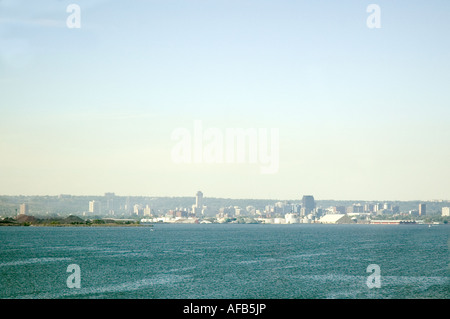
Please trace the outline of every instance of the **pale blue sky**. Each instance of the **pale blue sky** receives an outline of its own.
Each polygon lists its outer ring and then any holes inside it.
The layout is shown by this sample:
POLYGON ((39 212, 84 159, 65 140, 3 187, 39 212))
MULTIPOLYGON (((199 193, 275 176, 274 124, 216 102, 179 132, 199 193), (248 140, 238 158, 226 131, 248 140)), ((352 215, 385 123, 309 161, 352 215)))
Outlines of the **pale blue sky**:
POLYGON ((182 0, 174 1, 40 1, 0 0, 0 194, 101 194, 112 191, 119 195, 194 196, 197 189, 212 197, 294 199, 310 193, 318 199, 404 200, 450 199, 450 123, 450 25, 448 1, 268 1, 182 0), (174 144, 170 134, 178 127, 192 128, 196 118, 206 127, 229 128, 280 128, 279 173, 261 176, 258 166, 247 164, 174 164, 169 156, 174 144), (71 3, 79 4, 81 11, 81 29, 68 29, 66 6, 71 3), (366 7, 373 2, 381 7, 381 29, 368 29, 366 7))

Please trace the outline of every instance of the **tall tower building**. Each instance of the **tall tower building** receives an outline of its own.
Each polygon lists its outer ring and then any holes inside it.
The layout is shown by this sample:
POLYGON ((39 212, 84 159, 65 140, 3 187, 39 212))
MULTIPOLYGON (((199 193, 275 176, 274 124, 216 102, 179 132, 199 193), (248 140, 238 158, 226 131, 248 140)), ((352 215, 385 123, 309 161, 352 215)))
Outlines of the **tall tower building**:
POLYGON ((192 207, 192 208, 194 215, 196 215, 201 214, 204 206, 203 203, 203 193, 200 191, 199 190, 196 194, 196 199, 195 203, 192 207))
POLYGON ((422 203, 420 204, 419 205, 419 216, 423 216, 426 215, 426 204, 422 203))
POLYGON ((116 211, 115 201, 114 203, 115 197, 115 193, 108 192, 103 196, 105 196, 106 204, 106 211, 111 214, 114 214, 115 209, 116 211))
POLYGON ((29 207, 28 204, 24 203, 20 205, 20 207, 19 214, 22 215, 27 215, 29 211, 29 207))
POLYGON ((313 196, 311 195, 304 195, 302 199, 302 212, 304 212, 304 215, 307 215, 312 212, 315 208, 315 201, 313 196))
POLYGON ((202 208, 203 206, 203 193, 200 191, 199 190, 196 194, 196 202, 195 204, 197 208, 202 208))
POLYGON ((132 206, 130 202, 130 198, 131 197, 127 196, 125 204, 125 207, 124 207, 127 214, 131 214, 132 212, 132 206))

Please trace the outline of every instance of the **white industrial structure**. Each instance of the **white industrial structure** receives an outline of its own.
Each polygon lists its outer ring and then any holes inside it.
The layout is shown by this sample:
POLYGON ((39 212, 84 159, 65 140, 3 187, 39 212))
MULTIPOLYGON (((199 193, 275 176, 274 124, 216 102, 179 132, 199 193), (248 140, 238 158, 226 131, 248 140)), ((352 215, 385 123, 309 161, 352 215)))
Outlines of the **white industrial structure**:
POLYGON ((327 214, 325 215, 319 219, 320 224, 321 223, 330 224, 334 224, 338 222, 339 220, 345 216, 345 214, 327 214))
POLYGON ((300 222, 297 214, 289 213, 285 215, 285 220, 286 224, 291 224, 298 223, 300 222))

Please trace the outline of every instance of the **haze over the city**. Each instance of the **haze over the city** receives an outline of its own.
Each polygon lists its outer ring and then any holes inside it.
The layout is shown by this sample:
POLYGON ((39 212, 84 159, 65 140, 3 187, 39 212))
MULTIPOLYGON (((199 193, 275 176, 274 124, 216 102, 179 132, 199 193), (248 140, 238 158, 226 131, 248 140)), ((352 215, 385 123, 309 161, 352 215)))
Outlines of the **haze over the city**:
MULTIPOLYGON (((135 1, 1 1, 0 7, 0 194, 5 195, 101 195, 110 191, 122 196, 191 196, 201 188, 207 197, 240 198, 300 199, 303 194, 314 194, 316 199, 357 200, 421 200, 450 199, 450 146, 450 74, 449 1, 379 1, 381 28, 368 28, 368 1, 135 1), (253 161, 175 163, 172 154, 177 143, 172 134, 179 128, 191 133, 194 160, 195 121, 201 121, 203 132, 225 133, 227 129, 278 129, 277 172, 261 174, 261 157, 253 161), (73 3, 80 5, 81 28, 69 28, 67 6, 73 3)), ((202 151, 206 151, 209 142, 204 138, 202 151)))

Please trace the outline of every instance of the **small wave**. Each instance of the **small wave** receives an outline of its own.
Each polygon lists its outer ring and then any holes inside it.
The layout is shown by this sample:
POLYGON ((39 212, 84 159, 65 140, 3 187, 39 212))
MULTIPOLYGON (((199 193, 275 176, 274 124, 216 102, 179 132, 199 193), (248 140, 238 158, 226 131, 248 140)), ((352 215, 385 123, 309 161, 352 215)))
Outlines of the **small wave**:
POLYGON ((45 257, 43 258, 32 258, 23 260, 19 260, 8 262, 0 263, 0 267, 17 266, 30 264, 43 263, 55 262, 64 261, 70 261, 71 259, 72 258, 65 257, 59 258, 45 257))
POLYGON ((67 291, 56 293, 42 293, 35 295, 26 295, 17 297, 23 299, 55 299, 67 297, 69 298, 73 297, 86 295, 87 298, 97 297, 104 298, 107 293, 116 293, 134 291, 148 288, 155 285, 168 285, 185 280, 186 278, 191 277, 186 275, 165 275, 158 275, 151 278, 146 278, 136 281, 128 282, 97 287, 89 287, 77 289, 67 289, 67 291))
POLYGON ((286 259, 297 259, 321 256, 328 255, 332 254, 328 252, 321 252, 319 253, 306 253, 294 255, 288 256, 287 255, 286 259))
POLYGON ((189 271, 193 270, 197 268, 196 266, 192 266, 190 267, 177 268, 171 269, 170 268, 169 272, 178 272, 189 271))
MULTIPOLYGON (((380 278, 383 285, 404 285, 408 284, 413 285, 434 285, 445 284, 448 279, 447 277, 435 276, 431 277, 425 276, 381 276, 380 278)), ((367 278, 367 276, 346 275, 342 274, 322 274, 318 275, 302 275, 296 276, 297 278, 314 280, 319 281, 353 281, 355 282, 363 280, 364 282, 367 278)))
POLYGON ((448 277, 434 276, 435 277, 419 276, 381 276, 382 285, 391 285, 395 286, 399 285, 403 286, 408 285, 416 286, 426 288, 432 285, 443 285, 448 283, 448 277))
POLYGON ((276 262, 280 260, 281 259, 276 259, 271 257, 267 257, 267 258, 256 259, 250 260, 246 260, 235 262, 238 264, 242 264, 244 265, 258 263, 272 262, 276 262))

